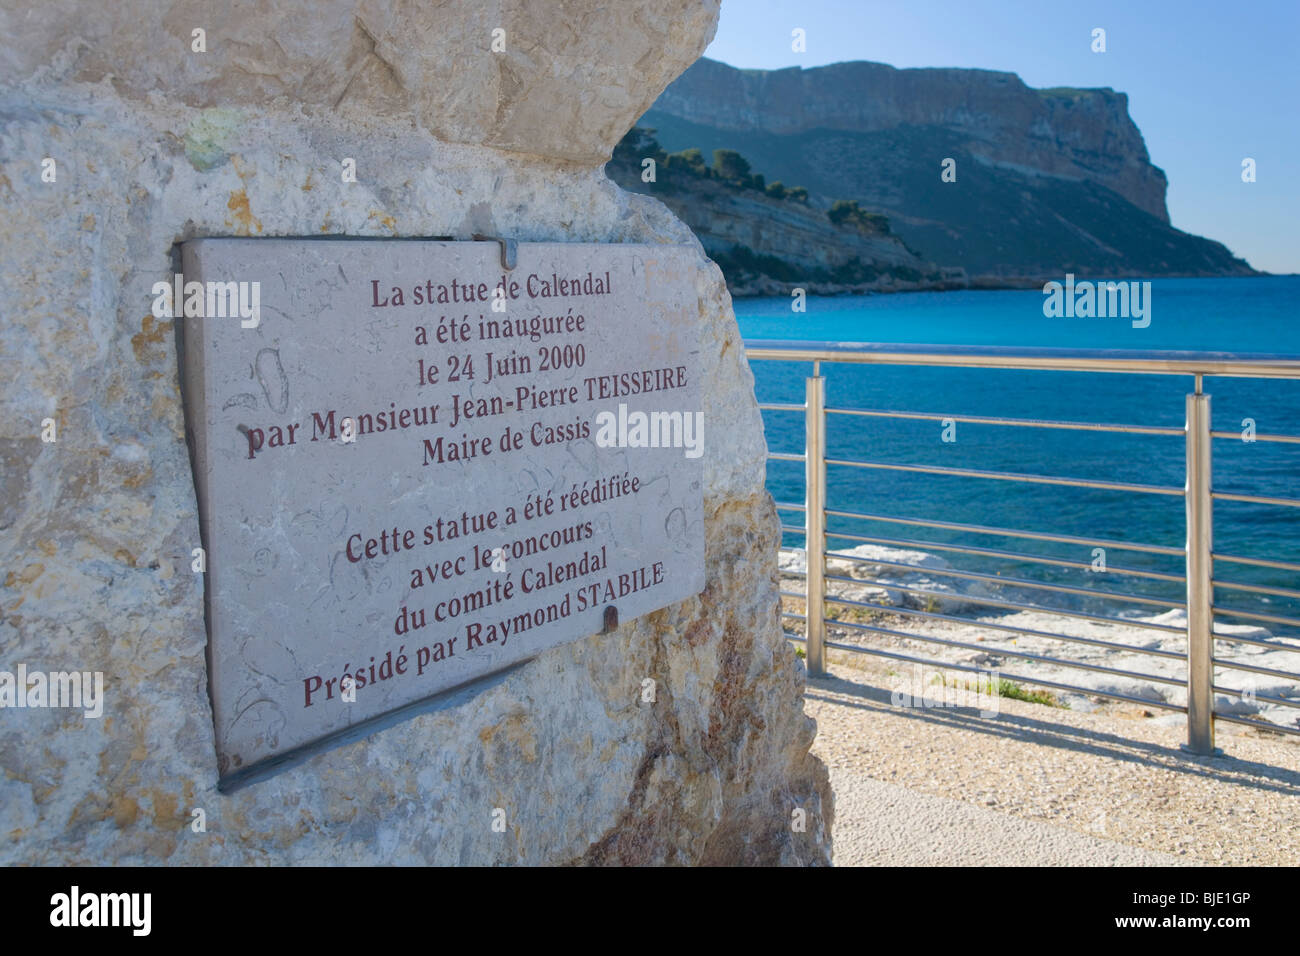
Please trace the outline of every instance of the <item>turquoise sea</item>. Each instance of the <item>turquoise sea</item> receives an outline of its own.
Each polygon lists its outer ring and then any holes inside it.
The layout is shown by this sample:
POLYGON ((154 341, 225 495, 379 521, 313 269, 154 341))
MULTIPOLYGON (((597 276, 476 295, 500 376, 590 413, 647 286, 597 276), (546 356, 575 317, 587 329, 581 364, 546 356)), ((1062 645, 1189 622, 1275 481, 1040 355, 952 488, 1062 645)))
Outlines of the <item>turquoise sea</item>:
MULTIPOLYGON (((1152 280, 1150 326, 1136 329, 1127 318, 1047 318, 1042 290, 969 291, 809 298, 805 313, 792 313, 790 298, 736 300, 739 328, 746 339, 1286 354, 1300 358, 1300 277, 1261 278, 1152 280)), ((829 407, 1182 427, 1191 376, 1179 376, 830 365, 823 366, 829 407)), ((828 506, 832 509, 1182 547, 1185 503, 1176 497, 832 466, 828 470, 828 506)), ((828 456, 1182 487, 1185 446, 1181 436, 1148 436, 957 424, 954 441, 943 442, 941 422, 829 416, 828 456)), ((1253 419, 1257 433, 1300 436, 1300 381, 1207 377, 1215 429, 1242 433, 1244 420, 1253 419)), ((1300 446, 1232 438, 1214 440, 1214 489, 1220 491, 1300 499, 1300 446)), ((1300 508, 1215 502, 1215 553, 1300 563, 1300 508)), ((959 543, 1091 563, 1092 551, 1076 545, 943 531, 876 521, 831 518, 830 529, 877 537, 959 543)), ((1142 578, 1099 575, 1029 563, 943 553, 955 567, 1179 600, 1180 586, 1142 578)), ((759 401, 801 403, 810 364, 753 362, 759 401)), ((1296 572, 1217 561, 1215 580, 1300 590, 1296 572)), ((1258 613, 1300 616, 1300 600, 1220 589, 1215 603, 1258 613)), ((803 423, 800 413, 765 411, 769 450, 802 453, 803 423)), ((778 502, 803 502, 802 464, 772 461, 767 484, 778 502)), ((1111 565, 1182 574, 1181 558, 1128 551, 1105 555, 1111 565)), ((800 513, 786 511, 785 524, 803 524, 800 513)), ((1040 592, 1042 604, 1069 600, 1040 592)), ((802 546, 801 536, 786 534, 787 546, 802 546)), ((856 543, 831 539, 833 549, 856 543)), ((1133 612, 1158 613, 1132 604, 1133 612)))

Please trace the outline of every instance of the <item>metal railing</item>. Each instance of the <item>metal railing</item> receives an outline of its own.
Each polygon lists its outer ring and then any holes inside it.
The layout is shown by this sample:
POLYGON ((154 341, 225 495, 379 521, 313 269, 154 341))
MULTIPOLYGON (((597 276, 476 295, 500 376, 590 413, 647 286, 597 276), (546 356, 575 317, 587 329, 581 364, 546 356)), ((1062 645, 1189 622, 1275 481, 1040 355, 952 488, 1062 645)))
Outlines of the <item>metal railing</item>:
MULTIPOLYGON (((1242 699, 1247 692, 1215 683, 1216 667, 1300 682, 1300 674, 1216 657, 1215 640, 1300 652, 1300 645, 1213 631, 1216 617, 1300 627, 1300 617, 1232 609, 1214 603, 1215 589, 1300 600, 1300 590, 1221 580, 1214 571, 1220 562, 1300 573, 1300 563, 1214 551, 1213 508, 1215 501, 1243 502, 1281 508, 1300 508, 1300 499, 1215 491, 1211 447, 1214 439, 1240 439, 1240 433, 1212 430, 1210 395, 1204 392, 1205 377, 1300 379, 1300 357, 1204 353, 863 345, 804 342, 746 341, 749 360, 812 363, 802 404, 759 403, 763 411, 803 413, 805 453, 769 452, 770 460, 805 463, 805 503, 776 502, 779 510, 804 513, 803 527, 782 523, 782 532, 805 535, 805 593, 781 590, 782 597, 805 599, 805 616, 782 608, 783 617, 804 621, 808 672, 824 674, 827 647, 977 674, 980 668, 953 661, 935 661, 877 647, 827 641, 827 605, 947 623, 973 624, 981 629, 1185 661, 1185 677, 1178 679, 1045 654, 975 644, 916 632, 835 620, 836 627, 961 650, 993 652, 1007 657, 1186 688, 1186 704, 1065 683, 1030 674, 1001 675, 1024 683, 1186 713, 1188 750, 1197 754, 1215 754, 1214 725, 1217 719, 1300 736, 1300 729, 1215 711, 1215 693, 1242 699), (894 524, 956 533, 1102 548, 1185 559, 1185 575, 1111 566, 1108 573, 1182 585, 1183 601, 1164 600, 1125 591, 1106 591, 951 568, 925 567, 926 575, 1078 596, 1186 612, 1186 627, 987 596, 962 596, 968 603, 1001 611, 1022 611, 1186 635, 1186 654, 940 613, 838 596, 828 591, 828 582, 877 584, 889 591, 932 598, 934 590, 898 582, 827 574, 827 559, 916 572, 915 566, 827 550, 828 539, 1018 561, 1058 568, 1088 569, 1086 563, 1015 550, 828 531, 827 517, 894 524), (827 406, 822 363, 1112 373, 1192 377, 1193 391, 1186 395, 1183 427, 1001 417, 827 406), (1186 536, 1183 547, 831 508, 827 499, 827 466, 1155 495, 1184 497, 1186 536), (1184 437, 1185 477, 1183 487, 827 456, 827 420, 830 415, 856 418, 956 422, 983 426, 1184 437)), ((1300 709, 1300 699, 1252 693, 1257 702, 1300 709)), ((1255 434, 1258 442, 1300 445, 1300 435, 1255 434)))

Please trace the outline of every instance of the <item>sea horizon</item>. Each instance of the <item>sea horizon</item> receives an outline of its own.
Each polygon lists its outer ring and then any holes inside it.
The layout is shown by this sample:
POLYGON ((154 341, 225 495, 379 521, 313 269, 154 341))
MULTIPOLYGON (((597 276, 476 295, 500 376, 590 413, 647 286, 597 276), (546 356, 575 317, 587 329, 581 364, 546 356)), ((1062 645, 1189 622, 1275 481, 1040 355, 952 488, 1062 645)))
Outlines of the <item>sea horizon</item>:
MULTIPOLYGON (((1151 323, 1143 329, 1122 318, 1052 319, 1042 315, 1042 291, 968 291, 808 298, 806 313, 793 313, 788 299, 737 300, 739 328, 744 339, 860 343, 1290 354, 1300 352, 1300 329, 1290 304, 1300 292, 1300 279, 1151 279, 1151 323)), ((1194 388, 1191 376, 822 364, 829 407, 1140 425, 1182 428, 1185 395, 1194 388)), ((1185 531, 1182 498, 1151 501, 1150 496, 897 472, 832 467, 828 472, 829 508, 1099 537, 1181 548, 1185 531)), ((1182 437, 959 425, 945 442, 938 422, 835 416, 828 423, 828 457, 856 458, 1182 487, 1185 463, 1182 437)), ((1216 488, 1257 494, 1300 498, 1300 474, 1294 446, 1251 441, 1248 425, 1265 434, 1300 434, 1300 381, 1206 377, 1204 388, 1211 396, 1215 429, 1243 432, 1243 440, 1214 442, 1216 488)), ((1219 501, 1216 509, 1216 551, 1300 562, 1300 516, 1291 509, 1219 501)), ((753 363, 758 401, 801 404, 809 364, 761 361, 753 363)), ((798 454, 803 451, 803 418, 795 412, 763 412, 769 451, 798 454)), ((803 502, 802 464, 770 460, 766 485, 778 501, 803 502)), ((1234 565, 1229 579, 1273 587, 1294 587, 1293 575, 1276 569, 1234 565)), ((1181 559, 1134 552, 1114 562, 1159 572, 1181 573, 1181 559)), ((1285 599, 1233 594, 1229 603, 1248 610, 1293 613, 1300 608, 1285 599)), ((1070 576, 1027 564, 1006 568, 1011 574, 1060 580, 1070 576)), ((841 519, 831 521, 831 529, 883 535, 887 529, 841 519)), ((1049 544, 1042 551, 1055 558, 1088 558, 1049 544)), ((1154 586, 1148 593, 1176 598, 1180 588, 1154 586)), ((934 542, 951 541, 953 536, 937 533, 934 542)), ((802 546, 788 533, 785 546, 802 546)))

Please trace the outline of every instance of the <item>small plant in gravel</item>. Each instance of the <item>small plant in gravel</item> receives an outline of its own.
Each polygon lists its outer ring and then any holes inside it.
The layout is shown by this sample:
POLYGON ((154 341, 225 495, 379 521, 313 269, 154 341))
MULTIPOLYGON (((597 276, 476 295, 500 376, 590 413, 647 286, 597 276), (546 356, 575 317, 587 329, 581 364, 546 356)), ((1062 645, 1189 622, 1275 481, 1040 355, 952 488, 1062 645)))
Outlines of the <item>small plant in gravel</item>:
POLYGON ((1069 705, 1053 694, 1044 690, 1029 690, 1014 682, 1006 679, 999 679, 997 691, 998 696, 1065 709, 1069 709, 1069 705))
POLYGON ((988 679, 972 681, 960 678, 948 678, 937 674, 936 680, 946 686, 959 687, 979 693, 988 694, 1063 709, 1069 709, 1069 705, 1054 694, 1043 690, 1030 690, 1009 679, 999 678, 995 686, 988 679))

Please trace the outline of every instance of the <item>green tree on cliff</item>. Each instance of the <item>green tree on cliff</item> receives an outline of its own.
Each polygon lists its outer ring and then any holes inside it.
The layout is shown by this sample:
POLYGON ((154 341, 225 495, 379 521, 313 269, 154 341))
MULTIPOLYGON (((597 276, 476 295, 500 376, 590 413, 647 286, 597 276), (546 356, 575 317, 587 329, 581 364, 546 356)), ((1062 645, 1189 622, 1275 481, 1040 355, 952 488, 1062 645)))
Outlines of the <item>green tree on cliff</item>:
POLYGON ((698 148, 691 148, 679 152, 668 154, 666 161, 666 167, 671 171, 680 171, 699 176, 707 176, 708 170, 701 152, 698 148))
POLYGON ((829 220, 836 226, 851 226, 865 232, 883 234, 889 234, 888 217, 862 209, 857 201, 840 199, 833 203, 827 213, 829 220))
POLYGON ((737 151, 728 149, 714 149, 713 154, 713 172, 716 178, 745 184, 750 176, 751 166, 737 151))

